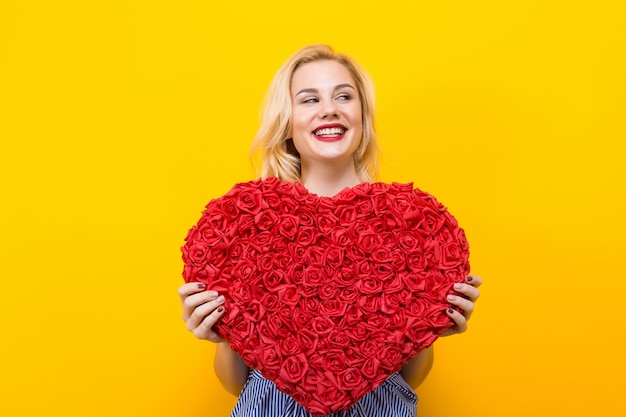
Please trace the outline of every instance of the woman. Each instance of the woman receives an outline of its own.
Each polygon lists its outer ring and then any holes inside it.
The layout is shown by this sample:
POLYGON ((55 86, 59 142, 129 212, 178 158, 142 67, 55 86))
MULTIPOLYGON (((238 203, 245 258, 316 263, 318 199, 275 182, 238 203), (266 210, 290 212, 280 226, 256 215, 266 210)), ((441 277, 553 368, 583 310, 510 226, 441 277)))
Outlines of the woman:
MULTIPOLYGON (((368 76, 354 61, 324 45, 313 45, 302 49, 295 54, 279 69, 269 89, 261 126, 253 144, 253 151, 261 149, 262 177, 275 176, 284 181, 299 181, 309 192, 322 196, 333 196, 345 188, 375 180, 377 173, 377 144, 374 126, 373 88, 368 76)), ((230 347, 212 328, 224 313, 224 298, 203 284, 189 283, 180 287, 179 293, 183 306, 183 317, 189 330, 198 338, 218 343, 214 364, 216 373, 224 388, 240 398, 231 417, 266 416, 309 416, 307 412, 290 397, 280 392, 258 372, 250 369, 230 347)), ((399 374, 392 375, 374 391, 367 394, 348 410, 336 415, 349 416, 364 416, 387 415, 415 416, 417 398, 413 390, 426 378, 433 364, 433 346, 421 352, 404 366, 399 374)), ((471 274, 466 279, 467 284, 455 284, 456 294, 450 294, 447 299, 463 313, 450 308, 447 313, 455 324, 441 336, 464 332, 479 294, 480 278, 471 274)))

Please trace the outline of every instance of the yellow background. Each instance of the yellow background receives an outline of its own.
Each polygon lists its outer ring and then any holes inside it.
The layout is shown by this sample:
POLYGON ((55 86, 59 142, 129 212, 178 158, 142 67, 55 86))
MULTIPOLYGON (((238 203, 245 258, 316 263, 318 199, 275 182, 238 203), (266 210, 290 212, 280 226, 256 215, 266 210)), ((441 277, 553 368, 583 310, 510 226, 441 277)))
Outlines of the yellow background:
POLYGON ((263 94, 279 65, 298 48, 309 43, 328 43, 356 58, 370 73, 377 88, 379 129, 384 157, 381 180, 413 182, 446 204, 469 234, 473 270, 486 281, 468 334, 438 340, 434 371, 420 390, 420 417, 475 416, 624 416, 624 334, 625 220, 626 13, 622 1, 493 0, 296 2, 154 1, 4 0, 0 5, 0 295, 0 416, 227 416, 236 400, 219 387, 212 370, 212 345, 197 340, 184 329, 176 288, 182 283, 179 247, 188 228, 197 220, 204 205, 237 182, 254 178, 247 155, 263 94))

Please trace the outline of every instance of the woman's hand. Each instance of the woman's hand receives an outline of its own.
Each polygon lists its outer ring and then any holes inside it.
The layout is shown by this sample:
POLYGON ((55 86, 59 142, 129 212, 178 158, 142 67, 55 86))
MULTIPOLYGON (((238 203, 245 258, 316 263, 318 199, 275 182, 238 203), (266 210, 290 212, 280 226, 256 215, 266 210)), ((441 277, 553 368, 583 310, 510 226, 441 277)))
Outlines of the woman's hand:
POLYGON ((465 278, 466 283, 458 283, 453 286, 457 294, 449 294, 447 300, 452 304, 460 308, 463 311, 459 312, 452 308, 450 308, 446 311, 449 317, 451 317, 456 324, 441 334, 442 337, 465 332, 467 329, 467 322, 470 318, 474 309, 474 304, 481 294, 478 288, 482 283, 482 279, 476 275, 470 275, 465 278))
POLYGON ((183 313, 182 317, 186 324, 186 328, 191 332, 199 339, 209 340, 216 343, 220 343, 224 341, 212 328, 218 320, 224 313, 224 296, 218 296, 217 292, 206 289, 206 284, 193 282, 182 285, 178 291, 183 307, 183 313))
POLYGON ((183 307, 183 313, 182 317, 186 324, 187 329, 193 333, 197 338, 219 343, 216 348, 214 362, 214 366, 216 374, 224 388, 235 396, 239 395, 248 377, 249 369, 236 352, 231 349, 230 345, 212 329, 215 324, 224 313, 224 297, 219 295, 214 291, 207 289, 205 284, 193 282, 182 285, 178 291, 183 307))

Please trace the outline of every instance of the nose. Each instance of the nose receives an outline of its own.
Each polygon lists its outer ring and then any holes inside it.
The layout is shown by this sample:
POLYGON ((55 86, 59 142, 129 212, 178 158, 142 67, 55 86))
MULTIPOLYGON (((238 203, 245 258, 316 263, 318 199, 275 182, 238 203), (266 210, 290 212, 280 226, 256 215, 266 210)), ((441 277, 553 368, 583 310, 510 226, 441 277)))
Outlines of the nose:
POLYGON ((324 119, 329 118, 333 118, 338 116, 338 113, 337 108, 333 100, 332 100, 325 102, 322 106, 319 114, 320 118, 324 119))

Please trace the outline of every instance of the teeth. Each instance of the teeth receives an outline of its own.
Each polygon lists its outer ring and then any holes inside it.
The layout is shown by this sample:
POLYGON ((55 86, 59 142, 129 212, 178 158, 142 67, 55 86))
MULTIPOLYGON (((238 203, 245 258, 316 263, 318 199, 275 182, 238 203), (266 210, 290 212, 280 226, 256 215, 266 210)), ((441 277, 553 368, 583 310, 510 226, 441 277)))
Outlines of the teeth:
POLYGON ((334 127, 332 128, 326 128, 320 129, 314 132, 315 135, 320 136, 337 136, 343 134, 345 131, 345 129, 340 127, 334 127))

